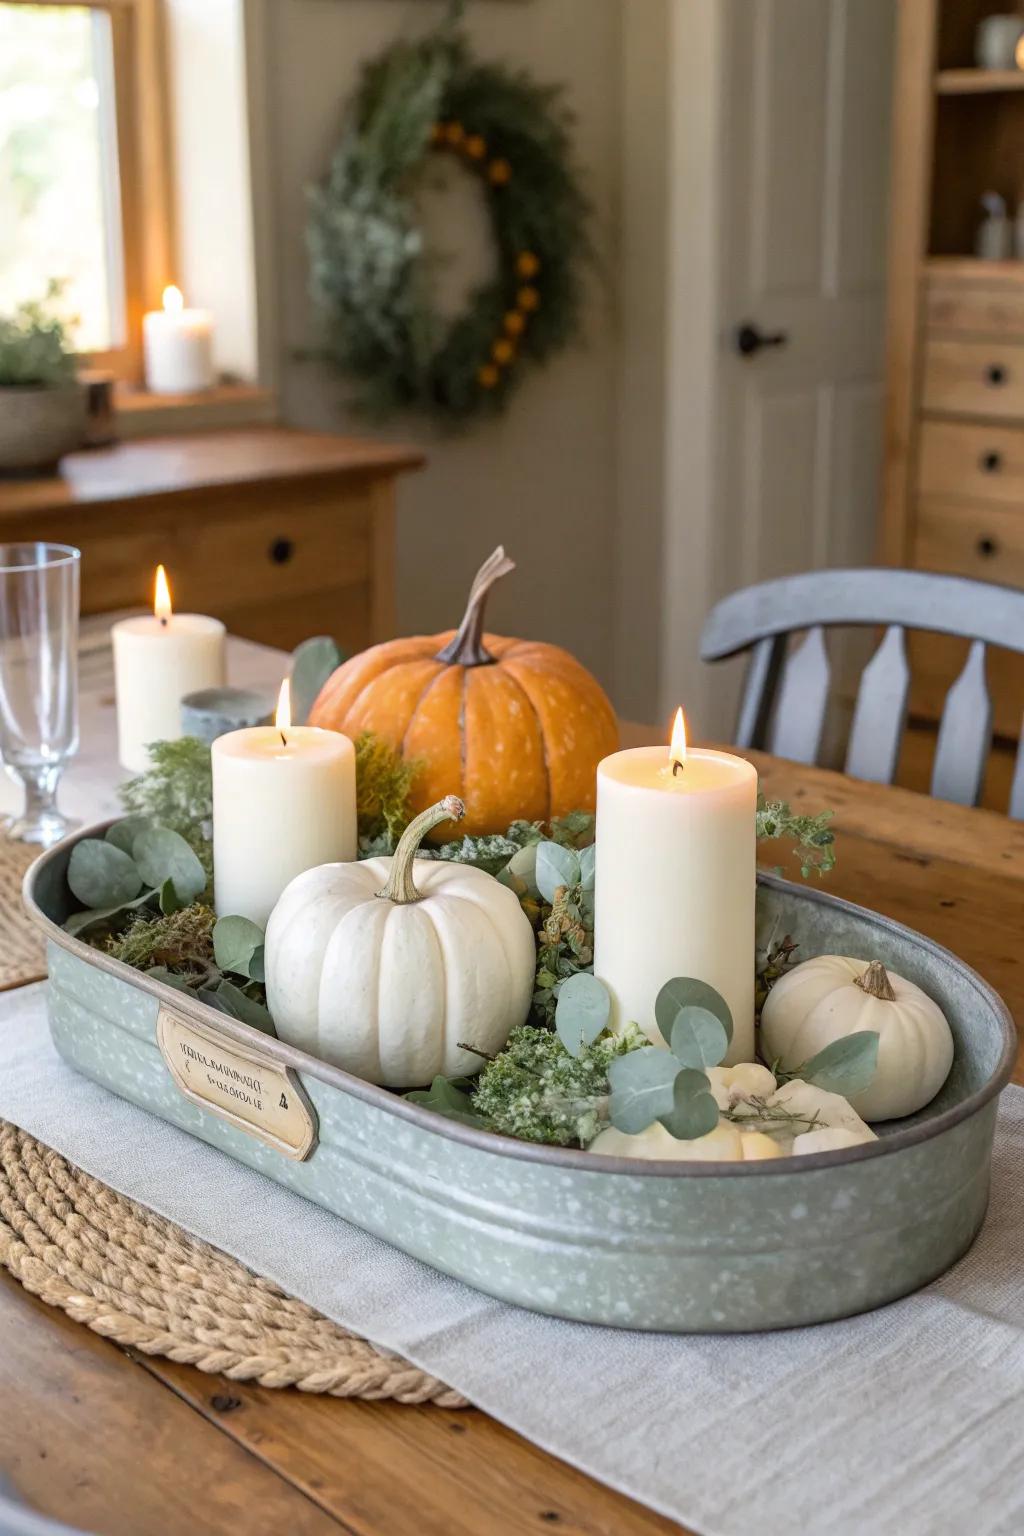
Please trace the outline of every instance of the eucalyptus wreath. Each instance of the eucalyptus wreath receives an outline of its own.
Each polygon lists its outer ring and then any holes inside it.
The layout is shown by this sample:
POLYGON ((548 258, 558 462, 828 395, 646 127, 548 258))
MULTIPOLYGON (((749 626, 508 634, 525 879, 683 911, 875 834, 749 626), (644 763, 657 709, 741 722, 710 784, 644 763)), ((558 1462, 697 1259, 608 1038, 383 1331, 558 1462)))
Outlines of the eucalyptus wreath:
POLYGON ((589 253, 589 207, 574 166, 570 118, 558 87, 540 85, 524 72, 474 59, 459 28, 463 0, 455 0, 442 26, 416 41, 399 41, 364 69, 327 177, 311 190, 307 234, 313 299, 325 322, 321 353, 357 384, 356 403, 378 418, 403 410, 427 411, 451 421, 502 409, 528 364, 544 362, 579 331, 583 264, 589 253), (438 314, 433 303, 432 266, 417 219, 415 191, 430 155, 452 155, 479 178, 491 216, 497 259, 493 276, 474 291, 463 314, 449 321, 438 314))

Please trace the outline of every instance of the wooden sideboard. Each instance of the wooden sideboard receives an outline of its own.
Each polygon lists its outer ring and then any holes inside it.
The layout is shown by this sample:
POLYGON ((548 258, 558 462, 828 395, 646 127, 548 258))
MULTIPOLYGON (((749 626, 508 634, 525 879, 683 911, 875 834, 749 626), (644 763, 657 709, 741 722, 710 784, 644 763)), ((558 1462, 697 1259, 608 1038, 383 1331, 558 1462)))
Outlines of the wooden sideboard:
POLYGON ((88 615, 150 604, 155 566, 163 562, 170 574, 175 608, 219 616, 234 634, 289 649, 312 633, 330 633, 350 652, 394 633, 395 485, 397 476, 420 466, 424 457, 414 449, 272 426, 137 440, 64 458, 59 477, 0 481, 0 541, 52 540, 82 549, 82 612, 88 615))
MULTIPOLYGON (((1024 260, 986 261, 972 255, 982 193, 993 190, 1005 197, 1012 215, 1024 194, 1024 71, 994 72, 973 68, 974 37, 978 21, 998 8, 989 0, 899 0, 890 224, 890 281, 885 485, 881 552, 886 563, 956 573, 1024 588, 1024 260)), ((913 637, 911 715, 923 720, 937 720, 946 691, 964 662, 966 645, 933 634, 913 637)), ((988 658, 996 735, 1009 739, 1019 736, 1024 695, 1024 658, 995 650, 988 658)))

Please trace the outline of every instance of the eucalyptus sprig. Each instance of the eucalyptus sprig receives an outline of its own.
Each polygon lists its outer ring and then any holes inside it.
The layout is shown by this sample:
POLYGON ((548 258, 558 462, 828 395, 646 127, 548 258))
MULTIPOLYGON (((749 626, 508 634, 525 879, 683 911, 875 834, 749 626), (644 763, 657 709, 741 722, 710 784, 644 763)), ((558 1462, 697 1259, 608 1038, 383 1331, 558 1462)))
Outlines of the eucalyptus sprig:
POLYGON ((201 903, 195 903, 160 917, 138 916, 121 932, 107 937, 106 952, 150 976, 270 1035, 276 1033, 265 1001, 263 956, 264 932, 247 918, 230 915, 217 919, 211 908, 201 903))
POLYGON ((669 1050, 651 1044, 611 1064, 609 1071, 611 1124, 626 1134, 638 1134, 657 1122, 679 1140, 693 1140, 708 1134, 718 1125, 719 1113, 706 1068, 719 1065, 728 1051, 734 1028, 731 1012, 723 997, 707 983, 696 978, 677 977, 664 984, 655 1001, 655 1020, 669 1050))
POLYGON ((820 876, 829 872, 835 865, 834 834, 829 824, 834 814, 830 809, 815 815, 797 815, 786 801, 769 801, 759 793, 756 811, 756 835, 758 839, 790 838, 797 844, 794 855, 801 859, 801 874, 806 879, 814 872, 820 876))

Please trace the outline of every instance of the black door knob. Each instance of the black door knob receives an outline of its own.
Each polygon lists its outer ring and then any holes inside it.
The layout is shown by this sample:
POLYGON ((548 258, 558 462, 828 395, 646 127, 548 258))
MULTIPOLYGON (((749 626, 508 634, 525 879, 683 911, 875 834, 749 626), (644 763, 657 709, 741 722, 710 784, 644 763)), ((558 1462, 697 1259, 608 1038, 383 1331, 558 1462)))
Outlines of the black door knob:
POLYGON ((772 333, 764 333, 752 322, 745 322, 736 328, 735 337, 736 350, 744 357, 753 355, 765 348, 776 348, 785 346, 788 342, 788 334, 783 331, 772 333))

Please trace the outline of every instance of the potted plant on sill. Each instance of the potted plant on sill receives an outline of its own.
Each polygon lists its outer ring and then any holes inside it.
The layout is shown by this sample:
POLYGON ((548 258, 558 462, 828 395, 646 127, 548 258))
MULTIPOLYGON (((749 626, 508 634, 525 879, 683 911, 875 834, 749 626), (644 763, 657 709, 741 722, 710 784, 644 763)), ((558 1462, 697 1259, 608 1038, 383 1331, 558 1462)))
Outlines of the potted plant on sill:
POLYGON ((51 282, 43 300, 23 302, 12 314, 0 317, 0 473, 23 473, 53 469, 62 455, 81 445, 86 425, 86 390, 76 377, 77 360, 70 344, 66 323, 55 310, 61 291, 59 283, 51 282))

